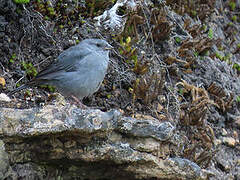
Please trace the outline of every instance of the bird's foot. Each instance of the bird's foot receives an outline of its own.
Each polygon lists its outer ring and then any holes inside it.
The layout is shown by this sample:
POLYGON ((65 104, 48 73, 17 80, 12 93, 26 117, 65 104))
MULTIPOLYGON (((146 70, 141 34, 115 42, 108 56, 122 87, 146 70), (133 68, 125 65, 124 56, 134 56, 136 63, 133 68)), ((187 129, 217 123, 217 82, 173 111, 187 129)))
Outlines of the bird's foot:
POLYGON ((72 95, 71 97, 74 101, 75 103, 74 104, 80 108, 82 109, 86 109, 90 108, 88 107, 81 102, 78 98, 72 95))

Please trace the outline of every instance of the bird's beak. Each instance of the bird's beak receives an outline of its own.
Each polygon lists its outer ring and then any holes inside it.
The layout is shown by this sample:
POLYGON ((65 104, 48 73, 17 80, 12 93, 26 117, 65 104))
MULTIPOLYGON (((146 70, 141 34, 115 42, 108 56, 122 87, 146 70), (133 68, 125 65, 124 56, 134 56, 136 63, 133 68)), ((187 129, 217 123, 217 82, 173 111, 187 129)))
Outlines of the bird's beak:
POLYGON ((114 47, 110 45, 107 46, 103 49, 108 50, 112 50, 114 47))

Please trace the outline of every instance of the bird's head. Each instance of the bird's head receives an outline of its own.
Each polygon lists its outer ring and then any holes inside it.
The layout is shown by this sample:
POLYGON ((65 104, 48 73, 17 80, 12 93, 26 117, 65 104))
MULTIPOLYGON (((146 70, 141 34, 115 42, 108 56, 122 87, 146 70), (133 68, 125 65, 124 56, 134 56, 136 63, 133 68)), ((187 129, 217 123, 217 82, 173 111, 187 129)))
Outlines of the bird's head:
POLYGON ((90 48, 91 50, 102 51, 108 51, 114 48, 106 41, 101 39, 86 39, 82 41, 83 46, 84 45, 87 45, 89 49, 90 48))

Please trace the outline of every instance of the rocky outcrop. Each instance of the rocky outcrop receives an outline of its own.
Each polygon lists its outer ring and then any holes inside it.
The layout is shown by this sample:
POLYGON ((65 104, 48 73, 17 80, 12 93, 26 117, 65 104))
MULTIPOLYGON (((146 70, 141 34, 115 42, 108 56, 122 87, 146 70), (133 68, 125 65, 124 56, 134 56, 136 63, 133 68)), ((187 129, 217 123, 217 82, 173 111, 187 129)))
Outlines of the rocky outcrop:
MULTIPOLYGON (((15 170, 8 174, 1 174, 3 178, 14 176, 25 179, 49 179, 56 177, 67 179, 146 179, 154 178, 165 179, 204 179, 204 174, 200 167, 194 163, 186 159, 176 158, 170 158, 171 144, 177 143, 174 137, 174 125, 167 121, 163 122, 153 119, 135 119, 121 116, 121 113, 115 110, 107 112, 103 112, 99 110, 89 109, 85 110, 79 109, 74 106, 49 106, 43 108, 39 108, 19 110, 15 110, 8 108, 1 108, 0 121, 0 134, 1 138, 5 144, 5 150, 8 154, 9 158, 9 166, 4 166, 15 170)), ((8 156, 3 155, 1 161, 8 156)))

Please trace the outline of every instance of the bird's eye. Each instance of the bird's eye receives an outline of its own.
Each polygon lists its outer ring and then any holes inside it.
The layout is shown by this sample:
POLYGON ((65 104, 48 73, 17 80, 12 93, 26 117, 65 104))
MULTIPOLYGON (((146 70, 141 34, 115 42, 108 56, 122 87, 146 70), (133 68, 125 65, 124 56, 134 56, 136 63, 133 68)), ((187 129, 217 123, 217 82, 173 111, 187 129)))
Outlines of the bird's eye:
POLYGON ((97 43, 96 45, 97 47, 101 47, 101 44, 97 43))

